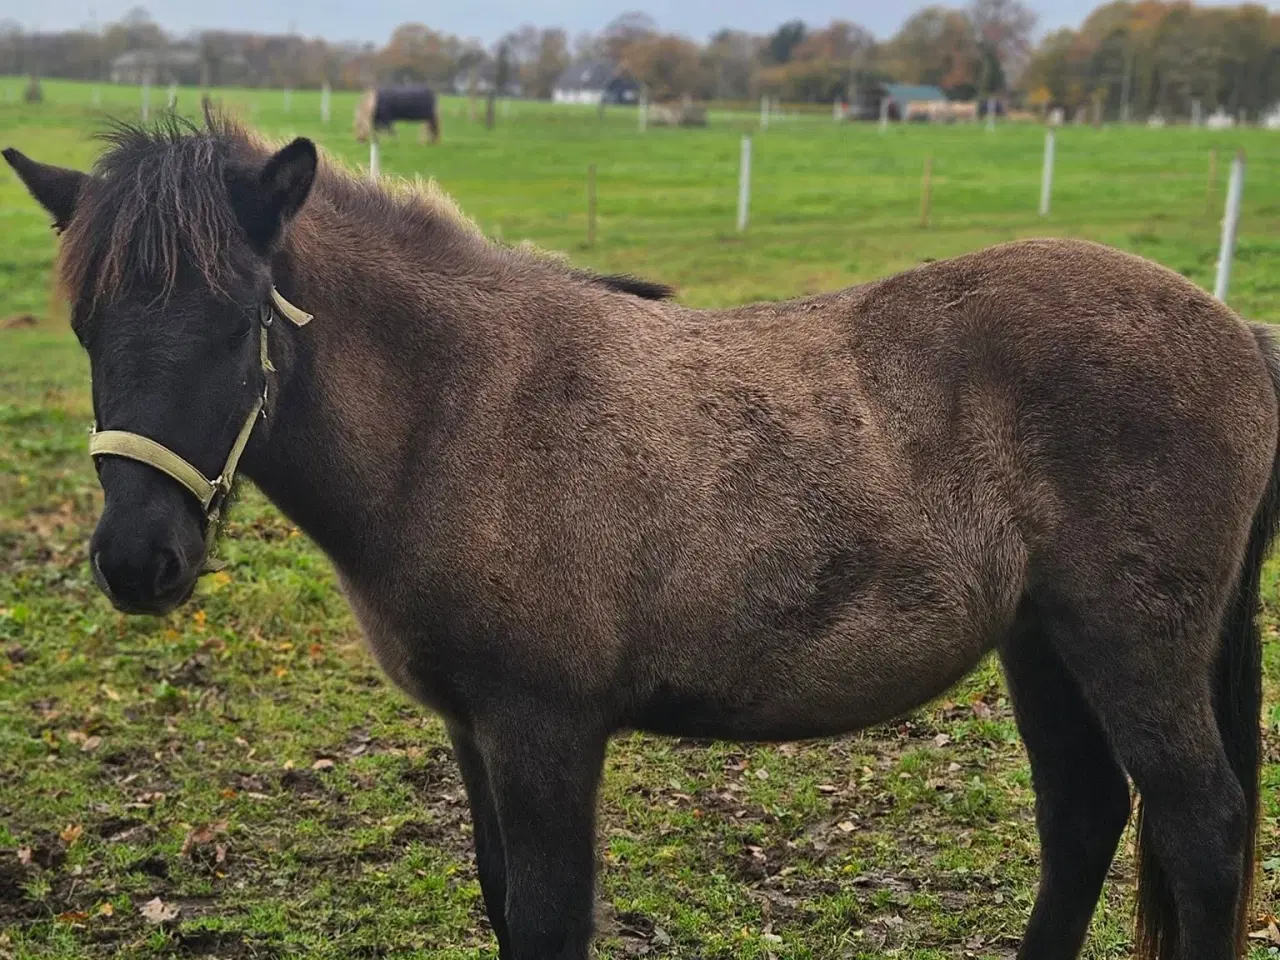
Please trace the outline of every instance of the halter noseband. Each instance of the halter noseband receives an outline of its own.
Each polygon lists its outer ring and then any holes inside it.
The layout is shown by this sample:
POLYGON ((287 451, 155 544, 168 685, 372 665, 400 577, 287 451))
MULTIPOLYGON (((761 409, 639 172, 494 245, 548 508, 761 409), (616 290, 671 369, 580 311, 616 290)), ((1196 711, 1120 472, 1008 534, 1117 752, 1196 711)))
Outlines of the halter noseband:
POLYGON ((205 517, 206 535, 206 573, 218 567, 211 560, 220 512, 231 489, 238 464, 258 419, 265 412, 268 384, 267 374, 275 370, 269 356, 267 331, 277 313, 299 328, 314 318, 286 300, 272 286, 268 302, 261 306, 259 316, 260 363, 263 374, 262 392, 254 404, 238 434, 219 476, 210 480, 197 468, 165 446, 145 436, 122 430, 97 431, 96 423, 91 431, 89 450, 91 457, 111 455, 128 458, 148 465, 174 479, 196 498, 205 517))

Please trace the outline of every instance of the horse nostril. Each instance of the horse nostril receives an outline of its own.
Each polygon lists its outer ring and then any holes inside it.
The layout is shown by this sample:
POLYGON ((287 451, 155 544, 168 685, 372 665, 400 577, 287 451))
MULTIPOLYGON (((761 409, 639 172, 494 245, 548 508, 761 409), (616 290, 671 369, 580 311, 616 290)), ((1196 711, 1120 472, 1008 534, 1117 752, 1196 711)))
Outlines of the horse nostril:
POLYGON ((161 548, 154 582, 155 596, 162 597, 174 592, 181 583, 183 576, 183 567, 177 552, 167 548, 161 548))

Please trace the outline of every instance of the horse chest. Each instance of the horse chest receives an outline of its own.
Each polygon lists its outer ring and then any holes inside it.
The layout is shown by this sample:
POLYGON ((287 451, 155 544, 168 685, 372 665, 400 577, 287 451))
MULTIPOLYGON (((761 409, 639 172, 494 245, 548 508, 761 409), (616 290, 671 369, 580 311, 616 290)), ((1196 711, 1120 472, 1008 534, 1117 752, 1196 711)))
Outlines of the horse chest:
POLYGON ((456 716, 460 711, 460 697, 456 681, 443 666, 441 660, 404 618, 395 611, 394 601, 363 590, 340 576, 342 588, 361 628, 366 643, 383 672, 403 691, 432 710, 446 717, 456 716))

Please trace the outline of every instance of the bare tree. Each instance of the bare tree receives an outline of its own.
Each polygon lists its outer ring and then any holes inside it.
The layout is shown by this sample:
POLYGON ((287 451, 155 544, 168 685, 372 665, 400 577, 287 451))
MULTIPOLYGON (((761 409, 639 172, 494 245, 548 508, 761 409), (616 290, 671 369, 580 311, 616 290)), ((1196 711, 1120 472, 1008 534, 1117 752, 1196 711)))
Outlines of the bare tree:
POLYGON ((1025 67, 1031 51, 1033 33, 1038 20, 1037 14, 1019 0, 971 0, 968 11, 982 59, 982 75, 979 81, 979 92, 992 92, 1006 87, 1006 78, 1019 76, 1025 67))

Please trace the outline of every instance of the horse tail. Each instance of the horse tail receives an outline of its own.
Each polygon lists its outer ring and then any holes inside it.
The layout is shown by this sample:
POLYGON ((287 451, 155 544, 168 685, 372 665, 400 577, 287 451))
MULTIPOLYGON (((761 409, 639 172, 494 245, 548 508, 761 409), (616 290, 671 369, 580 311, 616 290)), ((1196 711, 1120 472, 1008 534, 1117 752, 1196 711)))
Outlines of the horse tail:
MULTIPOLYGON (((1246 808, 1246 837, 1236 921, 1237 955, 1248 952, 1247 937, 1255 875, 1255 853, 1259 819, 1262 693, 1262 647, 1257 618, 1260 608, 1260 581, 1263 564, 1280 525, 1280 442, 1278 438, 1268 483, 1254 516, 1244 560, 1220 629, 1219 654, 1214 684, 1214 709, 1218 729, 1231 767, 1244 793, 1246 808)), ((1138 956, 1144 960, 1172 960, 1177 947, 1176 908, 1166 879, 1158 864, 1140 810, 1138 820, 1138 956)), ((1260 347, 1280 411, 1280 342, 1265 326, 1253 324, 1252 329, 1260 347)))

